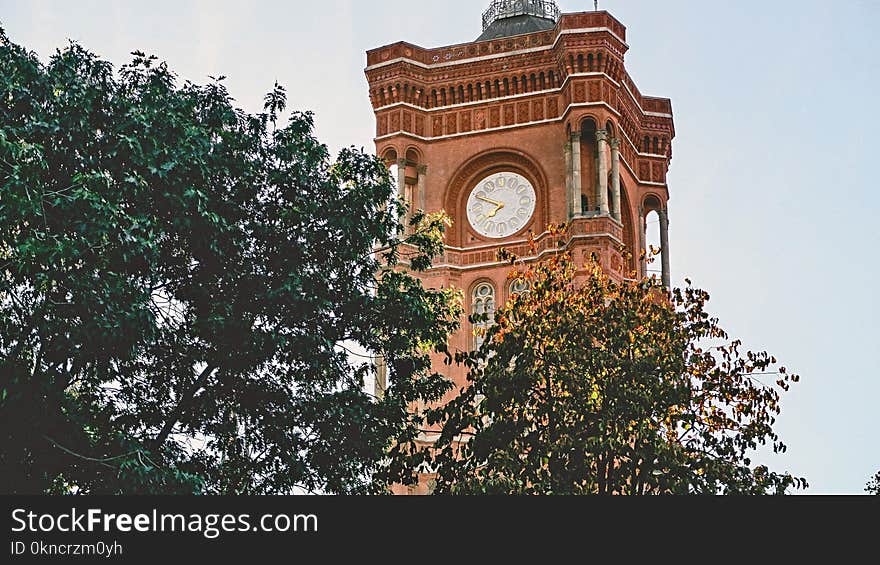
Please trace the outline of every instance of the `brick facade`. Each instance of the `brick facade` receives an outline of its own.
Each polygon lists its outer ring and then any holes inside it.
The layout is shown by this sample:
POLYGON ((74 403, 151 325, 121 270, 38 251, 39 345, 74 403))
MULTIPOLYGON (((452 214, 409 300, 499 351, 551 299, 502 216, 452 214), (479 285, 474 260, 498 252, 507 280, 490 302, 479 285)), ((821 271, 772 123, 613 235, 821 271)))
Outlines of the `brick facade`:
MULTIPOLYGON (((672 157, 672 143, 675 133, 670 99, 643 96, 625 69, 626 28, 607 11, 562 14, 554 30, 428 50, 403 42, 368 51, 366 73, 376 120, 376 154, 405 168, 401 193, 411 195, 414 207, 432 211, 445 210, 456 222, 448 235, 446 251, 430 272, 421 275, 427 286, 461 288, 468 304, 475 285, 488 281, 495 288, 497 304, 509 298, 508 266, 495 259, 500 246, 527 257, 529 230, 536 236, 540 252, 548 245, 547 224, 571 223, 571 247, 578 262, 597 254, 609 275, 620 280, 642 276, 645 268, 638 259, 645 245, 645 215, 654 209, 665 216, 669 197, 666 176, 672 157), (503 240, 489 240, 476 233, 467 221, 465 206, 470 192, 481 178, 500 171, 516 172, 530 181, 537 195, 536 211, 529 224, 518 233, 503 240), (613 186, 611 140, 619 149, 620 213, 602 214, 598 187, 613 186), (598 173, 604 162, 610 177, 602 184, 598 173), (606 130, 608 142, 597 139, 596 130, 606 130), (578 165, 571 162, 578 149, 581 157, 578 165), (578 196, 586 209, 574 209, 578 196)), ((454 351, 473 348, 473 329, 467 321, 449 344, 454 351)), ((439 365, 459 389, 467 381, 463 370, 439 365)), ((426 492, 425 482, 412 492, 426 492)))

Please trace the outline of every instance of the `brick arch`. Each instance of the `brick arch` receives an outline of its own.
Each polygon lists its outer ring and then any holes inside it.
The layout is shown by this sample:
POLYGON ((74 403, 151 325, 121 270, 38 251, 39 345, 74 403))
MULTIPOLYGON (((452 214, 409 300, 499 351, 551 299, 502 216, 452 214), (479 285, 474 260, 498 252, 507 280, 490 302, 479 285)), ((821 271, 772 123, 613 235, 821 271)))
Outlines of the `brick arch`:
POLYGON ((623 225, 623 241, 626 253, 629 256, 624 259, 626 267, 624 274, 628 279, 632 273, 638 272, 638 264, 641 251, 638 247, 638 230, 633 215, 633 211, 627 185, 621 182, 621 221, 623 225))
POLYGON ((421 150, 417 146, 413 145, 408 145, 404 154, 404 158, 409 159, 409 155, 414 153, 416 157, 415 162, 419 164, 423 162, 423 158, 421 150))
POLYGON ((664 205, 664 199, 659 195, 653 192, 651 192, 643 196, 642 202, 642 206, 647 212, 654 211, 658 212, 663 209, 664 205))
POLYGON ((577 118, 577 129, 574 131, 583 131, 585 123, 589 120, 592 120, 596 125, 597 130, 601 129, 601 119, 598 115, 588 112, 581 115, 577 118))
POLYGON ((461 247, 466 241, 466 234, 470 232, 467 224, 465 207, 470 188, 479 180, 494 173, 505 171, 515 172, 522 175, 532 183, 538 200, 532 226, 537 232, 541 232, 547 224, 549 216, 548 199, 548 185, 547 176, 536 160, 523 152, 509 147, 490 150, 471 158, 452 175, 444 200, 444 208, 455 218, 459 219, 449 234, 448 245, 461 247))
POLYGON ((387 160, 389 159, 390 154, 394 154, 393 160, 400 158, 400 153, 397 147, 393 144, 383 145, 377 152, 377 155, 381 158, 387 160))
POLYGON ((604 129, 609 132, 609 134, 613 136, 616 135, 619 129, 618 125, 614 123, 613 119, 608 118, 605 122, 604 129))
POLYGON ((481 284, 489 284, 494 290, 496 294, 496 303, 497 305, 497 300, 500 289, 497 281, 487 275, 481 275, 472 281, 467 288, 467 293, 465 298, 468 311, 469 311, 472 305, 474 292, 481 284))

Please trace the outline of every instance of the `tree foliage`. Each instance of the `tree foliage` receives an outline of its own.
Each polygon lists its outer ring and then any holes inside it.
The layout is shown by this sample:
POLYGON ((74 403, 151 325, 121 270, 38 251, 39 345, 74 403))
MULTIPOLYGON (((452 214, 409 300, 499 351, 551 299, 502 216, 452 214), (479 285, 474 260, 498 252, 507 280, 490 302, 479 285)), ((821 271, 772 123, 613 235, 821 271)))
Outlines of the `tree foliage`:
POLYGON ((373 478, 392 480, 382 462, 387 449, 416 435, 418 424, 406 408, 413 402, 437 400, 449 385, 430 370, 429 352, 444 349, 447 334, 456 328, 460 306, 453 292, 428 290, 399 266, 425 270, 441 248, 447 218, 416 213, 409 233, 399 224, 403 211, 385 164, 360 150, 344 149, 335 160, 314 137, 312 115, 296 112, 285 120, 286 91, 276 83, 261 114, 237 110, 220 77, 205 85, 180 82, 164 63, 140 53, 119 70, 74 43, 44 63, 0 33, 0 423, 0 466, 4 492, 165 493, 285 493, 297 490, 356 493, 382 488, 373 478), (382 399, 371 398, 362 388, 376 357, 384 358, 391 385, 382 399))
POLYGON ((866 488, 866 492, 870 494, 880 496, 880 472, 878 472, 868 484, 866 488))
POLYGON ((559 238, 559 251, 535 263, 524 263, 511 256, 511 281, 527 282, 531 290, 513 297, 499 310, 480 350, 459 357, 469 370, 469 384, 454 401, 430 414, 431 421, 444 426, 432 458, 437 475, 437 493, 577 494, 750 494, 783 493, 791 487, 806 488, 806 481, 753 464, 748 454, 765 445, 780 453, 786 448, 772 428, 780 408, 780 394, 800 379, 783 368, 774 369, 776 361, 770 354, 744 351, 740 341, 731 340, 705 308, 710 295, 691 286, 666 293, 655 279, 621 283, 609 279, 596 261, 577 267, 566 249, 564 228, 550 228, 559 238))

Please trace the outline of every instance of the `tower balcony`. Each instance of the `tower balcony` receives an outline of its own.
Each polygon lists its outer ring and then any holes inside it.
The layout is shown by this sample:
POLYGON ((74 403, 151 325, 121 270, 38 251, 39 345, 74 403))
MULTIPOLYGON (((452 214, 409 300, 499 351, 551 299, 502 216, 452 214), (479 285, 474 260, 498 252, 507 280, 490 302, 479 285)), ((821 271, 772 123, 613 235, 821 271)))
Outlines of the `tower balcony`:
MULTIPOLYGON (((527 235, 503 242, 482 244, 465 248, 447 247, 442 255, 434 260, 434 268, 458 270, 466 270, 505 264, 498 257, 499 250, 503 249, 526 261, 535 260, 557 249, 557 238, 546 232, 534 236, 534 249, 529 243, 527 235)), ((590 246, 607 246, 611 248, 619 248, 624 242, 623 225, 610 216, 580 216, 570 222, 567 237, 569 241, 569 249, 582 247, 586 244, 590 246)), ((583 257, 575 257, 579 260, 583 257)))
POLYGON ((532 16, 544 19, 550 20, 555 24, 559 20, 561 12, 556 2, 552 0, 494 0, 488 9, 484 12, 482 20, 483 26, 483 31, 488 30, 492 24, 501 19, 510 18, 520 16, 532 16))
POLYGON ((490 6, 483 15, 483 32, 477 41, 482 41, 554 29, 560 18, 560 11, 555 1, 541 0, 494 0, 490 6))

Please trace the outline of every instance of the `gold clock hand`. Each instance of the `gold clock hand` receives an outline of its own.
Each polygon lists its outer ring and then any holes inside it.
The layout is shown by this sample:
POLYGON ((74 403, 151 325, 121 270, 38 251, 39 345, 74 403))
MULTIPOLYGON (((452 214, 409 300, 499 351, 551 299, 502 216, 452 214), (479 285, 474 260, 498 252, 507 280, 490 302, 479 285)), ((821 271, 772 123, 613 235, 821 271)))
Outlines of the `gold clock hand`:
POLYGON ((476 196, 477 199, 491 204, 495 206, 499 207, 499 209, 504 207, 504 204, 498 201, 493 200, 480 196, 476 196))
POLYGON ((496 216, 499 211, 505 207, 504 203, 499 203, 496 208, 492 213, 487 216, 487 218, 492 218, 496 216))

